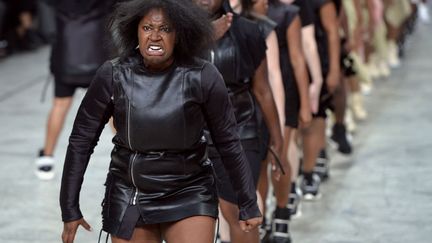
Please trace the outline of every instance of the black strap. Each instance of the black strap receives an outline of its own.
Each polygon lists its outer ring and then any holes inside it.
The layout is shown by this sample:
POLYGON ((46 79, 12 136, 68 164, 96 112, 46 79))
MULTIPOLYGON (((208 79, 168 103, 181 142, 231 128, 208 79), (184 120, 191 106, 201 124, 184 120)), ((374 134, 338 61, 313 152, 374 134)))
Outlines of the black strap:
POLYGON ((215 235, 214 243, 218 243, 217 242, 218 237, 217 237, 219 234, 220 226, 220 222, 219 217, 215 220, 217 220, 217 225, 215 235))
POLYGON ((276 161, 278 166, 280 169, 283 175, 285 175, 285 171, 284 170, 281 162, 279 158, 272 148, 269 146, 267 146, 268 150, 269 151, 270 151, 275 158, 276 161))
MULTIPOLYGON (((104 229, 101 229, 99 235, 98 239, 98 243, 100 243, 101 238, 103 230, 104 229)), ((106 237, 105 243, 108 243, 108 239, 110 234, 108 233, 107 232, 106 237)))

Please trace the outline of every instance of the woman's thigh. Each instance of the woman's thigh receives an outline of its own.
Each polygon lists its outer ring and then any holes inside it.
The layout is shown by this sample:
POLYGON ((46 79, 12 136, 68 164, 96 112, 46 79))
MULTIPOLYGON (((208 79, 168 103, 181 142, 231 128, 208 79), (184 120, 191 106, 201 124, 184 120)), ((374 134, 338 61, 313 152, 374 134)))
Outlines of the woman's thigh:
POLYGON ((208 216, 193 216, 181 220, 176 222, 163 224, 161 226, 161 230, 165 240, 169 243, 213 243, 215 235, 215 225, 216 219, 208 216))
POLYGON ((139 227, 135 228, 131 239, 130 240, 126 240, 112 236, 112 243, 161 243, 162 241, 160 226, 158 225, 147 225, 149 226, 139 227))

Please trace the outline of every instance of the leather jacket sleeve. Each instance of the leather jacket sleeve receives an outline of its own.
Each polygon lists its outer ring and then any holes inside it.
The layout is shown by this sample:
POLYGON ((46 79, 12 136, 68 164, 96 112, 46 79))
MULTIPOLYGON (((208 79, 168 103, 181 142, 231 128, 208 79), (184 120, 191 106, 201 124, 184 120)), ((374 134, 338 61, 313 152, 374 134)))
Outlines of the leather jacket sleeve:
POLYGON ((239 218, 243 220, 261 216, 257 203, 257 199, 252 175, 250 167, 242 148, 238 134, 236 122, 232 106, 229 99, 228 92, 221 75, 212 64, 206 64, 202 71, 203 107, 203 111, 206 119, 207 125, 216 148, 220 155, 225 168, 229 175, 232 184, 238 196, 240 213, 239 218))
POLYGON ((84 176, 90 157, 93 152, 102 131, 112 114, 113 106, 111 99, 112 93, 112 64, 106 61, 98 70, 85 96, 82 101, 75 119, 72 132, 69 138, 69 143, 64 164, 60 194, 60 203, 62 214, 62 218, 64 222, 72 221, 83 218, 79 207, 79 196, 84 176))

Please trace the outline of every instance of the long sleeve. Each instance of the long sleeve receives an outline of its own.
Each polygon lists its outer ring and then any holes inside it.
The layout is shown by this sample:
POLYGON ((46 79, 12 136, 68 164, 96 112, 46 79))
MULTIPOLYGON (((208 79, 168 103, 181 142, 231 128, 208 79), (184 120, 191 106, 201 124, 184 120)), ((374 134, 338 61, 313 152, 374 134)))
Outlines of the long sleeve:
POLYGON ((113 108, 113 104, 111 100, 112 92, 112 64, 106 61, 98 70, 80 106, 74 123, 72 132, 70 136, 63 171, 60 195, 60 204, 62 212, 62 219, 66 222, 80 219, 82 216, 79 206, 79 196, 84 176, 90 157, 93 152, 103 128, 111 116, 113 108))
POLYGON ((232 184, 238 196, 238 204, 240 211, 239 219, 244 220, 256 217, 261 216, 257 203, 257 199, 251 171, 246 157, 243 151, 237 131, 237 127, 232 106, 229 99, 228 93, 221 75, 212 64, 206 64, 202 71, 202 86, 204 101, 203 106, 203 110, 212 139, 221 157, 223 163, 229 175, 232 184))

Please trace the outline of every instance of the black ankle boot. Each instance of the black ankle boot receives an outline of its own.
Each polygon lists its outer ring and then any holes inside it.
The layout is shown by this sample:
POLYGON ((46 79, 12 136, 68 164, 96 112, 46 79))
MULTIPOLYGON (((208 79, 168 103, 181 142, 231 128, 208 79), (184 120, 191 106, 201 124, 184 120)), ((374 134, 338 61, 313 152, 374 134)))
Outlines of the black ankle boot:
POLYGON ((290 211, 288 208, 282 208, 276 207, 276 209, 274 213, 274 217, 272 222, 272 226, 271 243, 291 243, 291 239, 289 231, 290 211))

